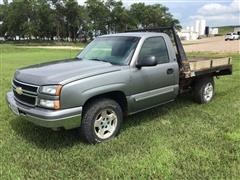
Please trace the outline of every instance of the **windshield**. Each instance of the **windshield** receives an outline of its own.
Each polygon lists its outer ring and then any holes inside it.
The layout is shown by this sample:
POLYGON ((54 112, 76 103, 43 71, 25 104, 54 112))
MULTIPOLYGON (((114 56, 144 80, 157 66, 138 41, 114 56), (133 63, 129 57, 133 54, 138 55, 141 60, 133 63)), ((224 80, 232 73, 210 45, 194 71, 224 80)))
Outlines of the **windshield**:
POLYGON ((140 38, 138 37, 130 37, 120 36, 114 37, 116 36, 112 36, 108 37, 101 37, 97 38, 88 45, 77 57, 80 59, 92 60, 101 61, 105 61, 113 64, 122 65, 127 65, 131 58, 134 52, 140 38))

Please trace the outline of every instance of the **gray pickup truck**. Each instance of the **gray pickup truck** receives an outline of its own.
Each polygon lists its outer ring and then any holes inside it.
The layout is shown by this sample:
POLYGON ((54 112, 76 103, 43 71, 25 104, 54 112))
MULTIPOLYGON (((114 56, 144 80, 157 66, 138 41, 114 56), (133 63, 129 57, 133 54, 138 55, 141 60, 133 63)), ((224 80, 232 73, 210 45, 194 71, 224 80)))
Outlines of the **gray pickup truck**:
POLYGON ((118 134, 124 116, 129 115, 173 101, 180 94, 184 92, 193 92, 195 100, 199 103, 207 103, 211 101, 214 95, 214 76, 228 75, 232 73, 231 58, 211 59, 194 59, 188 60, 178 36, 175 32, 174 28, 164 29, 148 29, 110 35, 100 36, 93 41, 79 54, 73 59, 64 60, 47 63, 39 64, 17 70, 12 81, 12 90, 7 93, 6 97, 9 107, 15 114, 26 117, 27 120, 37 125, 49 128, 56 130, 60 128, 68 129, 77 128, 86 140, 90 143, 96 143, 108 140, 118 134), (164 32, 169 29, 169 36, 164 32))

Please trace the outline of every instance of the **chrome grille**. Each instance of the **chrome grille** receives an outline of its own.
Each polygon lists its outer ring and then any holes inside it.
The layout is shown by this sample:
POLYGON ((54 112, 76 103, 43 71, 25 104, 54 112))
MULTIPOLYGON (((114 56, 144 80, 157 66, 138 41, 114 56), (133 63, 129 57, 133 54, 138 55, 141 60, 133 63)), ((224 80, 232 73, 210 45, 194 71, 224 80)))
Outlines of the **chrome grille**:
POLYGON ((12 85, 15 99, 20 103, 30 106, 34 106, 36 105, 37 97, 38 86, 25 83, 15 80, 13 80, 12 85), (19 89, 21 89, 21 92, 18 92, 19 89))

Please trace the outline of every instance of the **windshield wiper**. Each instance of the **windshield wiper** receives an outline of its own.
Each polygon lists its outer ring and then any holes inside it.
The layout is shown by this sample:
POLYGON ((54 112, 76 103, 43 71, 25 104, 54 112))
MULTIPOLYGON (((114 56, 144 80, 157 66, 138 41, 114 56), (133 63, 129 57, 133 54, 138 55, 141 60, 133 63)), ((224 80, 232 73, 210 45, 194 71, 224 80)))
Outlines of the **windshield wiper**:
POLYGON ((91 58, 93 59, 88 59, 90 60, 99 61, 111 63, 112 62, 110 62, 106 60, 95 58, 91 58))

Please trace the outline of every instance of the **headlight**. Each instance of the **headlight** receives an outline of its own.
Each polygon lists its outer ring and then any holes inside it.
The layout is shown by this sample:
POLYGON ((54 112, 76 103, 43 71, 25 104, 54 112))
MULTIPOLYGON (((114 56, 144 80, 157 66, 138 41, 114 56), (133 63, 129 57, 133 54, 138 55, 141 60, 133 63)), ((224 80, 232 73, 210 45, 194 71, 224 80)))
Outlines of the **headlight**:
POLYGON ((39 105, 46 108, 55 109, 60 109, 60 101, 58 100, 48 100, 40 99, 39 101, 39 105))
POLYGON ((59 96, 61 91, 62 87, 61 85, 52 85, 50 86, 41 86, 40 89, 40 93, 51 95, 59 96))

